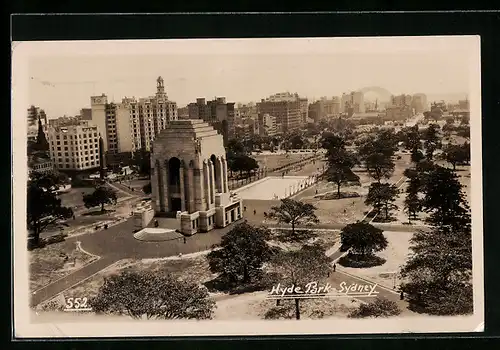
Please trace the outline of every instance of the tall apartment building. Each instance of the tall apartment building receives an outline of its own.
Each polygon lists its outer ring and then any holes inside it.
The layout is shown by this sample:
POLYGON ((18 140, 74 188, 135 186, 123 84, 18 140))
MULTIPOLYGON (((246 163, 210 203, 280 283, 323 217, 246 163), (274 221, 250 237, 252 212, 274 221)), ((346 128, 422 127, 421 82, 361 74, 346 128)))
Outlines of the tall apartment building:
POLYGON ((308 99, 306 98, 299 98, 300 112, 301 117, 301 121, 303 124, 307 123, 309 117, 308 112, 309 111, 308 104, 308 99))
POLYGON ((205 98, 197 98, 196 102, 188 104, 188 109, 189 119, 201 119, 216 129, 223 137, 224 145, 227 145, 228 140, 234 138, 235 134, 235 103, 227 103, 225 97, 216 97, 215 99, 207 102, 205 98))
POLYGON ((92 121, 101 130, 104 144, 104 150, 109 155, 124 153, 130 153, 142 148, 150 150, 153 141, 160 131, 166 128, 168 122, 178 119, 177 106, 175 102, 169 101, 165 90, 164 81, 160 76, 157 80, 157 91, 155 96, 137 99, 124 97, 119 104, 109 103, 105 94, 91 97, 92 121))
POLYGON ((52 127, 48 128, 47 137, 50 146, 49 151, 50 157, 56 169, 65 170, 84 170, 96 168, 100 166, 99 153, 99 142, 100 134, 96 125, 89 125, 88 122, 83 122, 79 125, 59 127, 52 127))
POLYGON ((309 104, 309 118, 313 119, 315 123, 316 122, 320 121, 318 120, 330 118, 340 114, 341 108, 340 110, 341 103, 339 98, 334 96, 332 99, 327 99, 326 97, 322 97, 321 99, 316 101, 313 103, 309 104))
POLYGON ((266 99, 262 99, 260 103, 257 103, 257 109, 260 114, 268 114, 273 116, 276 118, 276 122, 279 126, 278 132, 292 132, 300 129, 304 122, 308 117, 308 106, 306 113, 305 111, 307 104, 307 99, 302 98, 301 99, 297 93, 293 94, 287 92, 285 93, 280 93, 272 95, 266 99))
POLYGON ((401 94, 403 95, 391 96, 391 102, 392 106, 400 106, 398 107, 408 106, 408 107, 412 105, 412 97, 411 95, 401 94))
POLYGON ((356 91, 348 93, 343 93, 340 100, 341 104, 341 113, 348 113, 352 115, 354 113, 364 113, 365 111, 364 94, 359 91, 356 91))
POLYGON ((259 114, 258 116, 259 128, 259 132, 260 136, 267 136, 271 137, 276 135, 278 132, 277 128, 276 119, 275 117, 268 114, 259 114))
POLYGON ((413 110, 414 108, 415 113, 419 114, 424 112, 424 111, 428 110, 428 106, 427 97, 424 93, 413 94, 411 103, 413 110))

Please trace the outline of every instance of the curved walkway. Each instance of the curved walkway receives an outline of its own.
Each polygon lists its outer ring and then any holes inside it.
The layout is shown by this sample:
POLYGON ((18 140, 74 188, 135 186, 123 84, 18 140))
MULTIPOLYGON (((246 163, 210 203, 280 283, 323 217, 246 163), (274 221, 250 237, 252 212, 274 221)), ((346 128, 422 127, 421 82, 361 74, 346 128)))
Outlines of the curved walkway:
POLYGON ((215 244, 220 243, 221 237, 228 232, 231 227, 211 231, 207 233, 199 233, 192 237, 186 237, 186 243, 183 236, 176 239, 163 242, 144 242, 136 240, 133 236, 135 227, 132 218, 126 221, 111 227, 106 230, 102 230, 75 237, 69 237, 63 244, 74 247, 77 241, 81 241, 81 247, 90 253, 99 256, 98 260, 50 284, 39 289, 32 294, 31 305, 35 306, 44 301, 51 299, 65 290, 79 283, 119 260, 127 258, 135 259, 158 258, 197 252, 210 249, 215 244))

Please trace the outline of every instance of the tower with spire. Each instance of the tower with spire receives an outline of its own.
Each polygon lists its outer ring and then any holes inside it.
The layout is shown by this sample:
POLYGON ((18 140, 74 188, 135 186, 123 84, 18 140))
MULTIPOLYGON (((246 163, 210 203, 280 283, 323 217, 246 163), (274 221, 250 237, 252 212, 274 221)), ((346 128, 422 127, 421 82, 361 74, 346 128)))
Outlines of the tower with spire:
POLYGON ((42 124, 40 116, 39 115, 38 122, 38 132, 36 142, 36 147, 37 151, 44 152, 48 152, 49 150, 49 144, 46 137, 45 133, 44 133, 42 124))
POLYGON ((159 100, 166 100, 168 99, 167 95, 165 91, 164 81, 162 77, 160 75, 157 79, 157 87, 156 98, 159 100))

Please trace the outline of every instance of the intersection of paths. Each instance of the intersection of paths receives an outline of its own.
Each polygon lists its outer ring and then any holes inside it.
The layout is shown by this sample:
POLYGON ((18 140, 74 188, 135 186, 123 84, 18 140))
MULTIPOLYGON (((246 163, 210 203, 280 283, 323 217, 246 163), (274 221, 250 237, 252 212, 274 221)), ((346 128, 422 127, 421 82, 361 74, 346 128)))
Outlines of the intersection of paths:
POLYGON ((35 305, 52 298, 67 289, 75 285, 121 259, 129 258, 133 259, 158 258, 192 253, 210 249, 215 244, 220 243, 221 237, 229 231, 230 227, 211 231, 207 233, 200 233, 192 237, 186 237, 186 244, 182 237, 168 241, 158 242, 145 242, 136 240, 133 236, 134 226, 134 220, 130 219, 124 222, 109 228, 80 236, 70 237, 63 243, 73 249, 76 245, 79 240, 83 249, 92 254, 100 256, 98 260, 52 283, 37 290, 32 296, 31 305, 35 305))
MULTIPOLYGON (((133 219, 128 220, 105 230, 102 230, 75 237, 70 237, 63 243, 74 248, 77 241, 81 241, 81 246, 88 252, 100 256, 100 259, 38 290, 32 296, 32 305, 36 305, 53 297, 105 268, 119 260, 127 258, 137 259, 152 258, 158 258, 192 253, 210 249, 215 244, 219 244, 221 238, 231 227, 211 231, 207 233, 199 233, 192 237, 187 237, 185 244, 183 238, 160 242, 144 242, 136 240, 133 236, 134 226, 133 219)), ((379 227, 385 231, 414 231, 425 227, 387 224, 374 224, 374 226, 379 227)), ((320 224, 313 227, 319 229, 342 229, 344 225, 330 224, 320 224)), ((252 223, 252 214, 247 215, 248 221, 252 223)), ((278 224, 265 224, 270 227, 278 227, 278 224)), ((296 228, 307 228, 300 226, 296 228)))

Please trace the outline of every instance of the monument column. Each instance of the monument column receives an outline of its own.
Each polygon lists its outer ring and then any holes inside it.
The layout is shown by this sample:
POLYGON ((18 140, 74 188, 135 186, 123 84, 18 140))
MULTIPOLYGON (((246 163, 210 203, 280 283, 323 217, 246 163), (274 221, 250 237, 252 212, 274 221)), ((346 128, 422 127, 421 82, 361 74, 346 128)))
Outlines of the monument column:
POLYGON ((203 172, 204 198, 206 205, 206 210, 210 209, 209 208, 209 205, 211 202, 210 192, 209 183, 210 176, 209 173, 208 165, 206 160, 204 160, 203 163, 203 172))
POLYGON ((195 200, 195 188, 193 178, 194 175, 193 172, 194 171, 192 162, 190 162, 188 167, 187 170, 187 185, 186 192, 187 196, 186 200, 187 204, 186 204, 188 212, 191 213, 195 211, 195 206, 194 208, 195 200))
POLYGON ((210 189, 210 203, 214 203, 215 199, 215 191, 214 166, 213 162, 210 159, 209 164, 209 168, 210 178, 209 183, 210 189))
POLYGON ((157 160, 151 165, 153 165, 151 169, 151 186, 152 184, 151 190, 152 190, 151 194, 152 202, 155 212, 161 211, 161 207, 160 194, 159 196, 160 190, 160 184, 161 174, 159 168, 159 161, 157 160))
POLYGON ((223 158, 222 157, 223 173, 223 177, 224 185, 223 187, 224 191, 222 192, 228 193, 229 191, 228 182, 227 165, 227 161, 223 158))
POLYGON ((185 174, 184 169, 184 163, 182 160, 179 168, 180 188, 181 212, 182 211, 183 213, 186 209, 186 205, 185 190, 185 182, 184 178, 185 174))
POLYGON ((224 190, 224 174, 222 161, 222 157, 217 157, 216 164, 217 168, 217 172, 219 175, 217 183, 217 188, 220 193, 226 192, 224 190))

